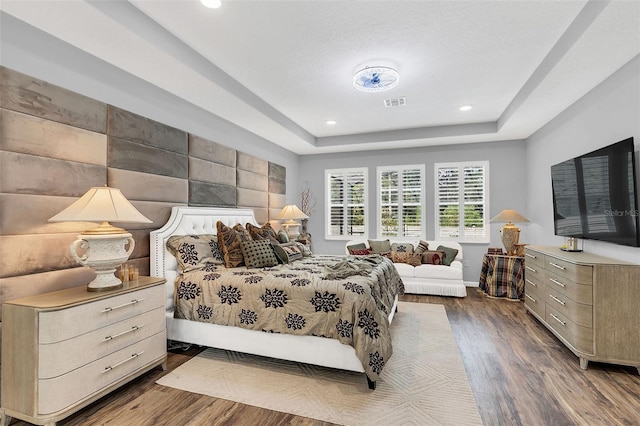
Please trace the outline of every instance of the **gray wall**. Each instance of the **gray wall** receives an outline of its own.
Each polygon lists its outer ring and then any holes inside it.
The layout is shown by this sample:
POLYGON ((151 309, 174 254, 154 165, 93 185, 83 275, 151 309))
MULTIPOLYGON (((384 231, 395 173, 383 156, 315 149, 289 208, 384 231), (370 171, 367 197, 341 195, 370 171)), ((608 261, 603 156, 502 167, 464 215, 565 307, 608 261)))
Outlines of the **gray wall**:
MULTIPOLYGON (((527 164, 525 160, 525 141, 506 141, 499 142, 391 150, 302 156, 300 160, 300 179, 307 182, 318 202, 316 211, 309 221, 308 229, 312 236, 312 248, 316 253, 343 254, 346 240, 325 240, 324 224, 326 220, 324 183, 325 169, 361 167, 369 167, 369 238, 375 238, 377 226, 375 222, 376 202, 376 167, 380 166, 425 164, 426 198, 426 240, 435 239, 434 163, 464 161, 490 161, 489 213, 491 218, 505 208, 514 208, 527 217, 524 189, 527 164)), ((496 224, 490 227, 491 244, 463 244, 465 264, 464 273, 464 281, 477 284, 482 264, 482 257, 488 246, 502 247, 499 232, 501 225, 496 224)), ((523 231, 520 239, 523 244, 529 242, 527 233, 523 231)))
MULTIPOLYGON (((527 211, 532 222, 527 228, 531 243, 561 246, 563 238, 554 235, 550 166, 557 163, 633 136, 635 140, 636 175, 640 177, 640 82, 640 55, 635 58, 529 138, 526 145, 526 152, 528 165, 526 179, 527 211)), ((584 240, 584 247, 586 251, 637 263, 640 263, 640 248, 627 247, 609 243, 590 240, 584 240)))

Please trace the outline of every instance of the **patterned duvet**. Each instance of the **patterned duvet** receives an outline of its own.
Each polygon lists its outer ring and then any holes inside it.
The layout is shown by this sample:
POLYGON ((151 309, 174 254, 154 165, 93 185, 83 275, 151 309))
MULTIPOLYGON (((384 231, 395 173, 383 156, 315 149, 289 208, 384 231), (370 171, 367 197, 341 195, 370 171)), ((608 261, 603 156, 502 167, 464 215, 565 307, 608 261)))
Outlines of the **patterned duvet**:
POLYGON ((238 327, 269 332, 319 336, 338 339, 341 343, 353 346, 369 379, 375 381, 392 353, 388 316, 396 296, 403 293, 404 287, 392 261, 380 256, 332 256, 314 255, 285 265, 256 269, 242 267, 227 269, 223 268, 186 272, 176 279, 175 308, 175 317, 185 319, 238 327), (327 279, 330 270, 346 260, 353 265, 368 261, 373 268, 366 276, 356 274, 338 279, 327 279))

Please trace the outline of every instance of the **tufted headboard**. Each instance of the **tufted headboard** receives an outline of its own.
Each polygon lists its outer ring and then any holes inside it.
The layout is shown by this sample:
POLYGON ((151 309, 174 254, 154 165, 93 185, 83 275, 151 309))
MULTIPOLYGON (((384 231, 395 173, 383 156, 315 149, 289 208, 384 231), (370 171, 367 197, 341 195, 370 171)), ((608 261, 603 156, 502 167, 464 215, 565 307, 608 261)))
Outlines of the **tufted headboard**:
POLYGON ((173 310, 174 284, 179 273, 176 258, 166 249, 166 242, 173 235, 190 235, 217 234, 216 222, 221 221, 226 225, 233 226, 238 223, 245 225, 249 223, 257 225, 252 209, 175 206, 166 224, 159 229, 150 233, 150 276, 164 277, 166 281, 166 302, 167 310, 173 310))

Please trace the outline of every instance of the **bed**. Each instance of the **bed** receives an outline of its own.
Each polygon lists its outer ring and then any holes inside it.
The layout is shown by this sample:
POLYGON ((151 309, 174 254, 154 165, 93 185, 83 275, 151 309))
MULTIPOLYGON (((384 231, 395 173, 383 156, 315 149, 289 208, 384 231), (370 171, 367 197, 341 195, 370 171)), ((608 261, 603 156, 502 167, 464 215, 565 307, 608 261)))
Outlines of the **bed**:
MULTIPOLYGON (((291 334, 287 331, 245 328, 243 324, 226 325, 185 319, 183 303, 181 285, 197 281, 192 272, 180 273, 177 259, 167 249, 167 241, 173 236, 212 235, 217 233, 216 223, 220 221, 227 226, 251 224, 257 226, 252 209, 195 207, 173 207, 169 221, 161 228, 150 233, 151 256, 151 275, 166 278, 166 304, 167 340, 222 349, 364 373, 370 389, 375 389, 375 382, 386 360, 378 363, 375 359, 366 364, 360 347, 357 354, 353 346, 342 343, 336 338, 328 338, 322 333, 315 335, 291 334)), ((266 282, 275 283, 275 276, 293 276, 299 273, 310 279, 310 274, 325 271, 321 278, 313 277, 314 282, 333 284, 339 282, 328 278, 326 271, 331 270, 327 262, 333 262, 334 266, 347 258, 340 256, 315 256, 293 262, 289 265, 280 265, 255 271, 246 267, 230 268, 220 268, 214 275, 219 285, 220 281, 229 288, 233 280, 250 279, 258 275, 266 282), (296 269, 293 271, 282 271, 286 267, 296 269)), ((379 283, 386 281, 384 290, 387 303, 382 304, 379 295, 373 300, 364 300, 356 303, 364 303, 373 314, 372 304, 377 305, 376 322, 382 336, 388 338, 390 344, 389 326, 397 309, 397 296, 403 292, 402 282, 389 261, 376 260, 375 276, 379 283)), ((366 277, 357 276, 341 287, 348 288, 366 277)), ((388 358, 392 353, 385 347, 385 352, 381 351, 388 358)), ((364 261, 359 259, 350 259, 349 263, 364 261)), ((343 304, 346 310, 346 299, 342 298, 343 304)), ((309 302, 308 293, 303 298, 309 302)), ((324 309, 316 307, 316 313, 324 309)), ((353 332, 359 327, 352 326, 353 332)), ((375 291, 367 291, 371 296, 375 291)), ((320 294, 328 294, 320 290, 320 294)))

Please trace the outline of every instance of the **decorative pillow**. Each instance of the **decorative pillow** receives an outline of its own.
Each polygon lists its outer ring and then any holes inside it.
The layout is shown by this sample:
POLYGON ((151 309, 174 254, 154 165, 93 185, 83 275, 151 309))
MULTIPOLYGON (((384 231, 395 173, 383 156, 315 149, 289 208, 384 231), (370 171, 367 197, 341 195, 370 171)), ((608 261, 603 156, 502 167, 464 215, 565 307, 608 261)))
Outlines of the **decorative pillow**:
POLYGON ((370 248, 367 248, 363 249, 358 249, 350 250, 350 255, 368 255, 373 254, 373 250, 370 248))
POLYGON ((287 243, 289 242, 289 238, 287 233, 283 230, 279 230, 277 234, 277 239, 279 243, 287 243))
POLYGON ((309 247, 306 245, 300 242, 296 241, 295 243, 303 255, 303 257, 308 257, 312 255, 312 253, 309 247))
POLYGON ((276 255, 280 261, 285 264, 289 263, 293 261, 301 259, 303 255, 297 245, 293 242, 288 242, 290 243, 285 243, 274 245, 273 246, 276 255))
POLYGON ((445 266, 450 266, 452 261, 454 260, 457 255, 458 251, 457 249, 451 248, 444 246, 440 245, 439 247, 438 245, 437 251, 441 251, 445 253, 445 255, 443 259, 442 260, 442 264, 447 265, 445 266))
POLYGON ((350 255, 351 254, 355 254, 351 252, 354 250, 363 250, 367 249, 366 244, 364 243, 360 243, 356 244, 350 245, 346 247, 350 255))
POLYGON ((442 264, 442 260, 445 254, 444 252, 438 251, 430 251, 428 250, 422 253, 422 258, 421 262, 424 264, 429 264, 438 265, 442 264))
POLYGON ((248 268, 258 268, 276 266, 278 262, 271 244, 266 238, 262 240, 242 241, 240 244, 244 260, 244 262, 248 268))
POLYGON ((186 272, 199 269, 206 267, 215 269, 214 265, 224 263, 213 255, 213 242, 217 249, 217 236, 213 235, 185 235, 183 236, 173 236, 168 239, 166 244, 169 252, 175 256, 181 272, 186 272))
POLYGON ((414 266, 418 266, 421 264, 422 256, 423 255, 404 252, 391 251, 393 263, 405 263, 414 266))
POLYGON ((385 240, 368 240, 369 246, 373 251, 375 253, 381 254, 391 252, 391 245, 389 239, 385 240))
POLYGON ((414 251, 414 253, 423 253, 428 250, 428 242, 422 240, 421 239, 418 245, 414 251))
POLYGON ((224 263, 227 268, 230 268, 244 265, 243 253, 240 244, 243 241, 250 241, 251 237, 249 233, 241 224, 237 224, 232 228, 219 221, 216 224, 219 245, 224 259, 224 263))
POLYGON ((268 221, 261 227, 256 226, 250 223, 246 223, 246 228, 249 232, 250 235, 253 240, 267 240, 271 241, 275 243, 279 243, 276 232, 268 221))
POLYGON ((413 245, 414 244, 406 243, 393 243, 391 246, 391 252, 397 252, 412 253, 414 252, 413 245))

